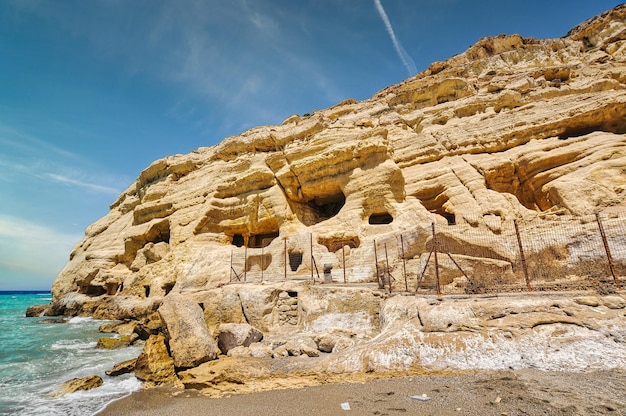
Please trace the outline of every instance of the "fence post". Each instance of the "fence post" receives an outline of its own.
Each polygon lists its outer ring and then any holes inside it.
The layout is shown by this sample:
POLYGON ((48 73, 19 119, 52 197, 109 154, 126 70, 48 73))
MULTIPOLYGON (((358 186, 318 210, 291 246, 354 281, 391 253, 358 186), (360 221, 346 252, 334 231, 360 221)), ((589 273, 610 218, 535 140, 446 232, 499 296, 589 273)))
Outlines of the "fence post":
POLYGON ((403 273, 405 285, 405 291, 408 292, 408 287, 406 269, 406 260, 404 251, 403 236, 404 235, 400 234, 401 246, 401 253, 403 261, 403 273))
POLYGON ((246 244, 244 252, 244 283, 246 283, 247 275, 247 250, 248 248, 246 244))
POLYGON ((523 272, 525 277, 526 286, 528 291, 532 291, 532 290, 528 273, 526 260, 520 233, 517 221, 518 220, 514 219, 514 225, 521 259, 523 272))
POLYGON ((389 265, 387 247, 386 243, 385 241, 384 248, 385 252, 386 270, 385 279, 387 280, 389 287, 388 289, 390 294, 392 291, 391 275, 389 271, 389 265))
POLYGON ((312 233, 310 233, 310 260, 311 276, 312 284, 315 284, 314 276, 313 271, 314 264, 313 250, 312 237, 312 233))
POLYGON ((286 236, 284 239, 284 278, 286 281, 287 277, 287 260, 288 262, 287 255, 287 247, 286 236))
POLYGON ((378 266, 377 253, 377 246, 375 238, 373 241, 374 245, 375 262, 376 276, 379 288, 381 287, 380 282, 379 270, 378 266))
POLYGON ((346 276, 345 259, 345 246, 346 245, 342 246, 342 260, 343 274, 344 284, 347 283, 346 276))
POLYGON ((436 286, 437 296, 440 301, 442 298, 440 283, 439 273, 438 266, 438 253, 437 255, 438 248, 438 244, 436 232, 435 227, 435 223, 432 221, 431 225, 433 237, 433 244, 434 258, 435 266, 436 286))
POLYGON ((606 253, 610 268, 611 274, 618 289, 621 289, 619 281, 615 272, 615 268, 613 260, 604 229, 599 216, 599 213, 595 213, 596 219, 600 232, 604 247, 606 253))

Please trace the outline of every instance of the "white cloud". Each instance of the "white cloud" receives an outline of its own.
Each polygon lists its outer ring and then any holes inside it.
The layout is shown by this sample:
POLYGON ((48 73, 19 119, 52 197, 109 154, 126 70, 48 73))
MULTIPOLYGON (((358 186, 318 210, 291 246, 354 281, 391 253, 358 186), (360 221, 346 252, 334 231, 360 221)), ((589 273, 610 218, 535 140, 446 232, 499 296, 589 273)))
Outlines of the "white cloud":
POLYGON ((44 154, 49 157, 51 154, 70 159, 79 160, 83 158, 72 152, 54 145, 47 141, 41 139, 23 131, 6 124, 0 123, 0 144, 5 145, 23 153, 34 154, 44 154))
MULTIPOLYGON (((4 151, 0 152, 0 181, 7 182, 25 182, 25 178, 33 178, 50 183, 58 183, 86 189, 92 192, 110 195, 117 195, 122 191, 118 188, 101 183, 92 179, 95 175, 77 167, 89 163, 82 156, 50 143, 21 130, 0 122, 0 148, 4 147, 4 151)), ((110 181, 121 182, 108 175, 99 174, 98 178, 101 182, 103 178, 110 181)))
POLYGON ((94 192, 101 193, 116 195, 120 194, 122 192, 115 188, 86 182, 68 177, 63 175, 51 173, 45 173, 43 176, 48 178, 55 182, 76 186, 87 189, 94 192))
POLYGON ((35 223, 27 219, 0 214, 0 270, 6 270, 36 273, 48 276, 56 276, 67 262, 73 246, 84 237, 79 234, 70 234, 58 231, 51 227, 35 223))
POLYGON ((394 31, 390 21, 382 5, 380 0, 374 0, 377 10, 380 16, 384 23, 388 33, 390 37, 398 55, 402 61, 409 75, 411 76, 417 73, 417 70, 414 62, 402 46, 400 42, 397 38, 394 31))

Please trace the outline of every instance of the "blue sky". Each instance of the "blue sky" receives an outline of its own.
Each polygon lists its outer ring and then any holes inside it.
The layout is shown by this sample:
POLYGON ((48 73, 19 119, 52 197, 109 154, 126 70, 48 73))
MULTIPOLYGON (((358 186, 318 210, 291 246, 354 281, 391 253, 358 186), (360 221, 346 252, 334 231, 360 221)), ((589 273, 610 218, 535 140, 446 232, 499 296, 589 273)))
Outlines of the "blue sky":
POLYGON ((67 260, 72 246, 82 239, 85 227, 108 212, 108 207, 152 160, 213 144, 256 125, 279 124, 289 116, 326 108, 347 98, 366 99, 383 88, 427 68, 429 64, 462 52, 482 37, 504 33, 541 38, 561 37, 577 24, 619 3, 615 1, 589 0, 514 1, 470 0, 301 0, 1 0, 0 5, 0 289, 48 289, 67 260))

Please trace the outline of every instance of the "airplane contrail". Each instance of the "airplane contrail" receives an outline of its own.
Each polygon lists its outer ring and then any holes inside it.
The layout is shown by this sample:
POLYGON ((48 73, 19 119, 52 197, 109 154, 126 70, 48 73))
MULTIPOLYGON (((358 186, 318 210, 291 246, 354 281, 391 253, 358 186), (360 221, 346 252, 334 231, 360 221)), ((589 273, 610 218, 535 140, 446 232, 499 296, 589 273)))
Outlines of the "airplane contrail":
POLYGON ((410 76, 414 75, 417 71, 416 67, 414 62, 404 49, 401 44, 397 38, 393 29, 390 21, 382 5, 380 0, 374 0, 375 5, 380 16, 384 23, 399 57, 402 61, 406 69, 410 76))

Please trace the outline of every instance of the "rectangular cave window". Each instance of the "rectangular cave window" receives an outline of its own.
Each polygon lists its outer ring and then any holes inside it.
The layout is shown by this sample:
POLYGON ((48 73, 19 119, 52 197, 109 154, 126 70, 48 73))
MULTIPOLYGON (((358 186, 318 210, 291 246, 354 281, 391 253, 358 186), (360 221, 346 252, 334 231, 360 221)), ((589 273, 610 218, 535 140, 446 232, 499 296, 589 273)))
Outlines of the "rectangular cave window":
POLYGON ((174 286, 174 283, 170 283, 165 285, 161 288, 164 290, 166 296, 169 292, 170 293, 174 286))
POLYGON ((106 291, 107 295, 114 295, 117 293, 119 286, 117 283, 108 283, 104 286, 106 286, 106 291))
POLYGON ((279 236, 279 231, 274 232, 254 235, 251 235, 248 240, 248 246, 251 248, 260 248, 267 247, 273 240, 279 236))
POLYGON ((448 225, 455 225, 456 223, 455 216, 453 213, 443 212, 445 213, 441 214, 447 221, 448 225))
POLYGON ((148 298, 150 294, 150 286, 146 285, 148 286, 144 286, 145 292, 145 297, 148 298))
POLYGON ((389 224, 393 222, 393 217, 388 213, 384 213, 380 214, 372 214, 369 218, 369 224, 374 225, 376 225, 389 224))
POLYGON ((242 234, 234 234, 232 237, 232 245, 233 245, 237 247, 243 247, 244 245, 244 238, 242 234))
POLYGON ((80 293, 87 294, 85 295, 96 297, 106 294, 107 292, 105 288, 101 286, 89 285, 85 286, 81 286, 81 287, 80 293))
POLYGON ((302 263, 303 255, 303 253, 299 252, 290 252, 288 255, 289 259, 289 263, 291 270, 295 272, 302 263))

